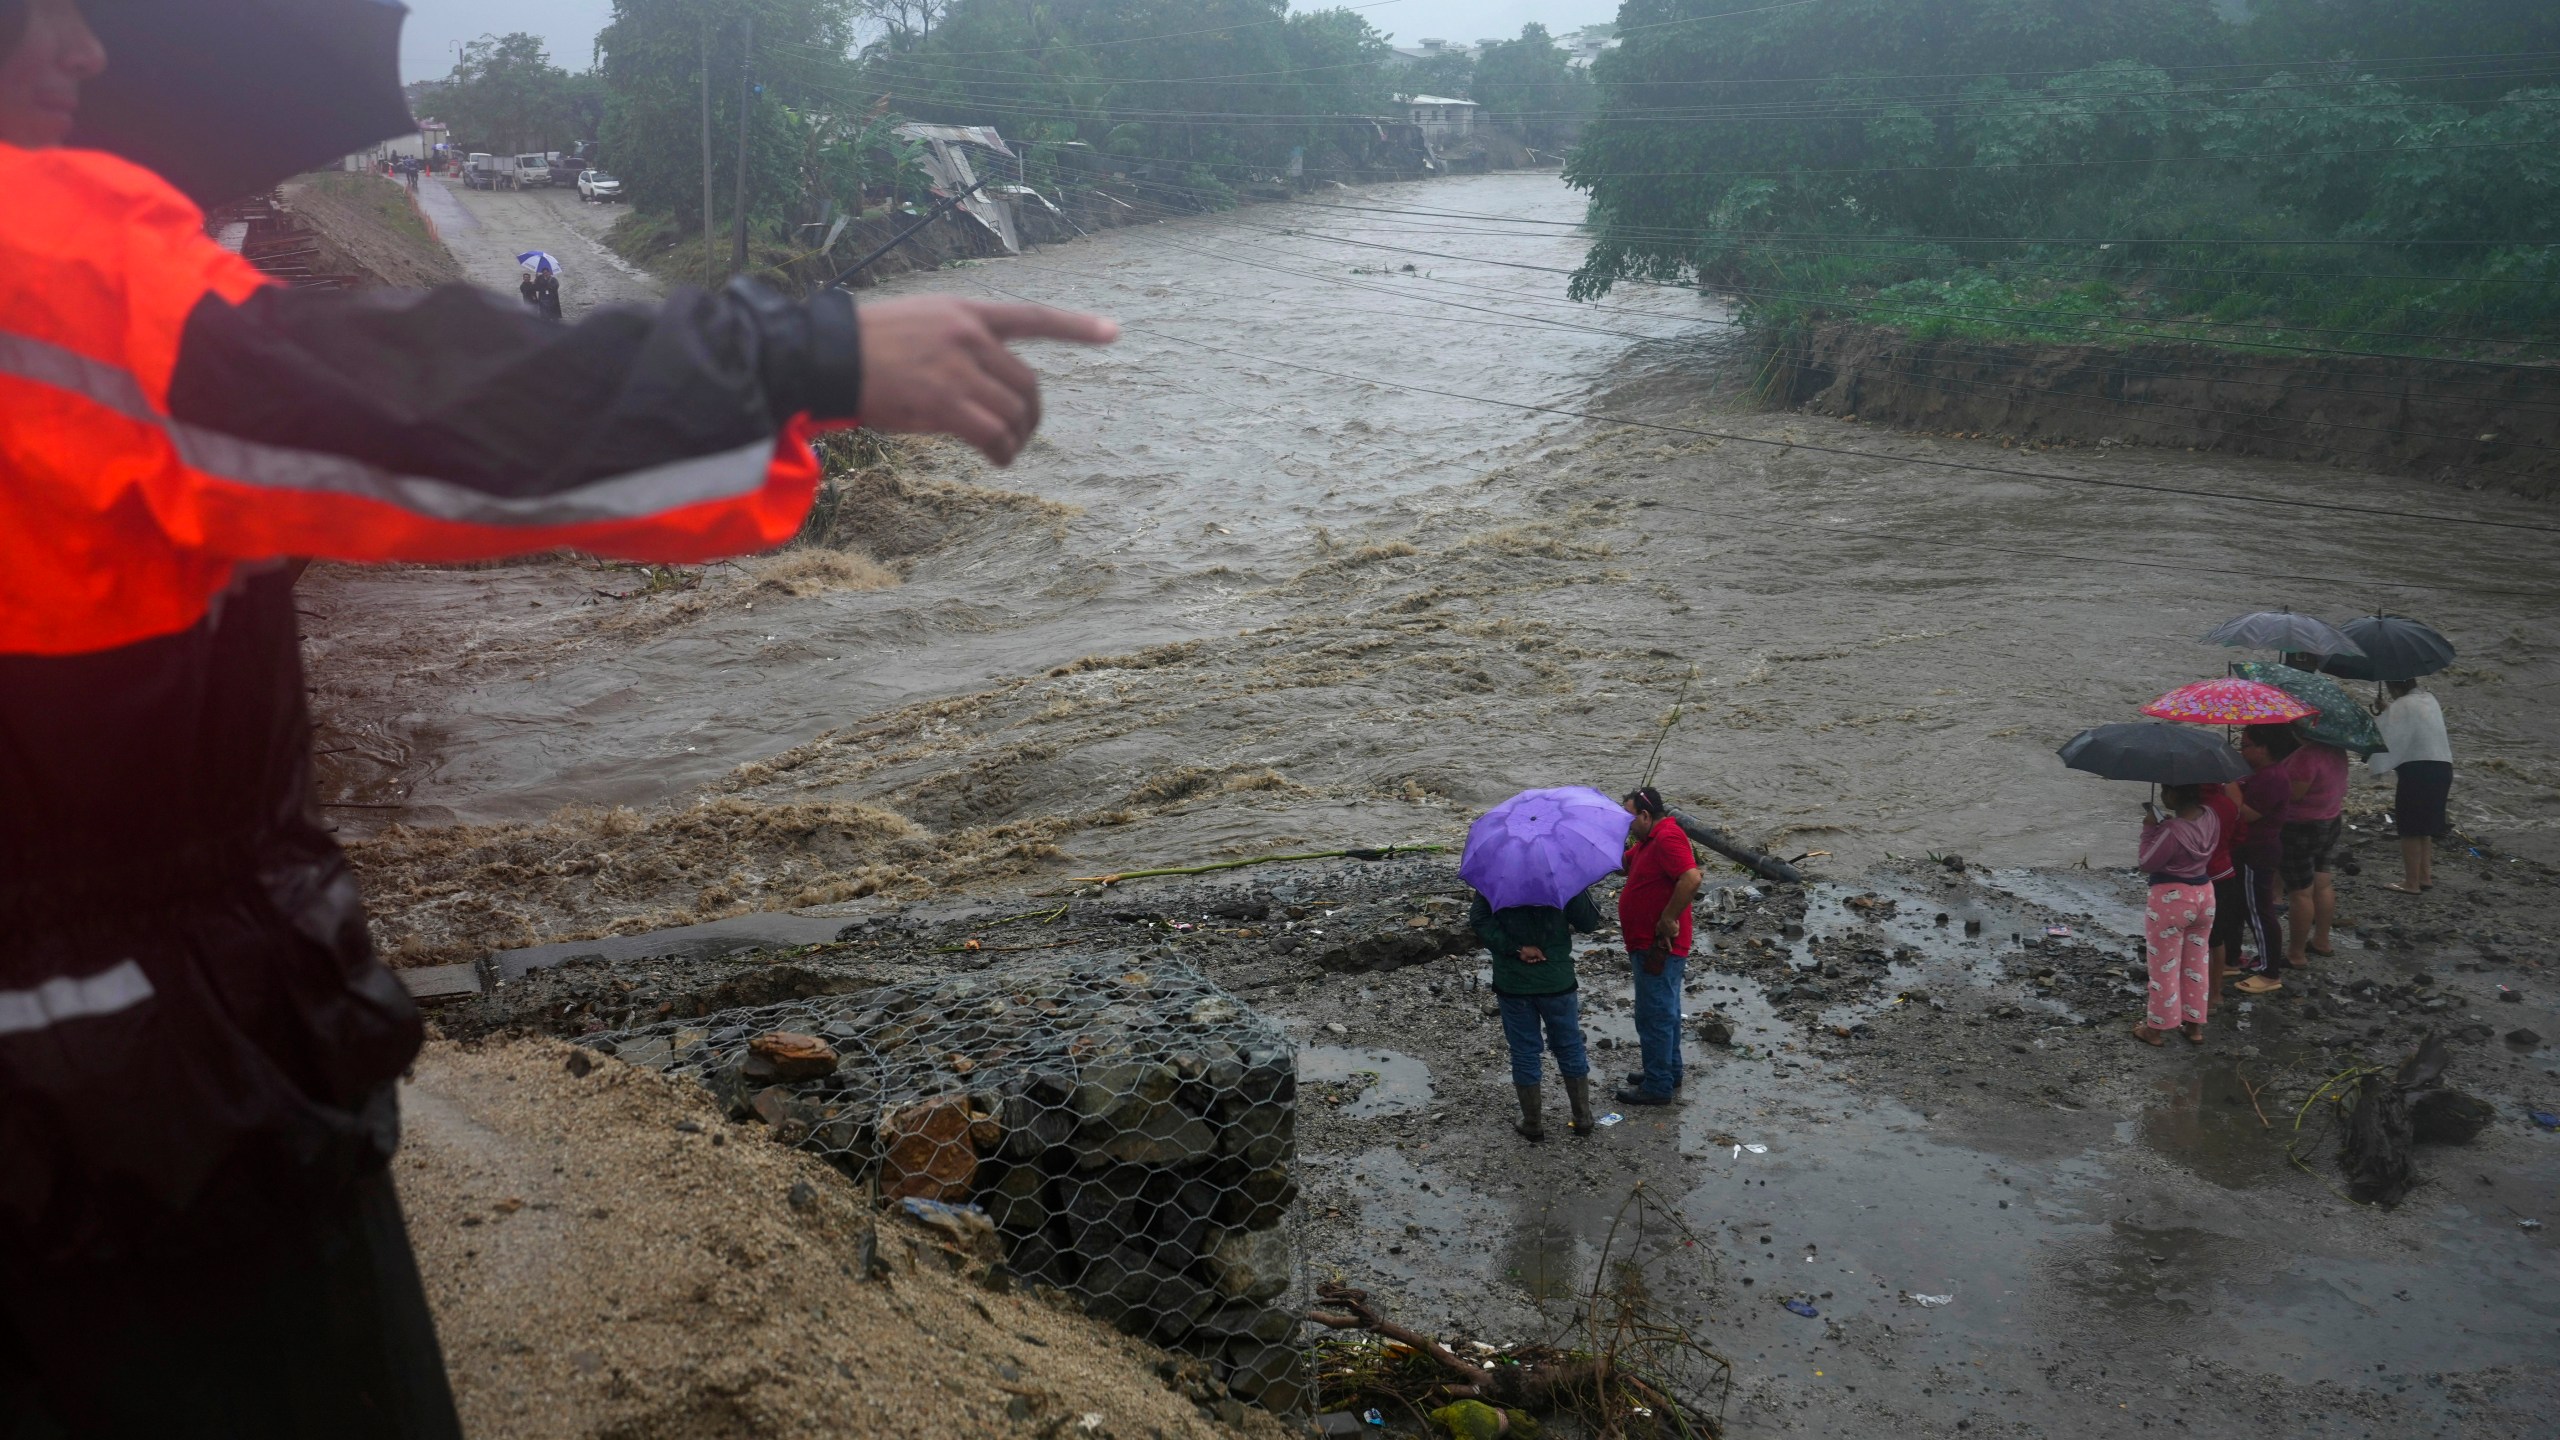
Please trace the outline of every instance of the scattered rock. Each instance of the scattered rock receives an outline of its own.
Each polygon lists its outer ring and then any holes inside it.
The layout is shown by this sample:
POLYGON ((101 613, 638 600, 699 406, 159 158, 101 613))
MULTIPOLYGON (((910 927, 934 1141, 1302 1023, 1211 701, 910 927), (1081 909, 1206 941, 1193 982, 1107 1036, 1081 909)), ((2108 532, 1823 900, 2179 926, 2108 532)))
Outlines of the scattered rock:
POLYGON ((840 1058, 833 1047, 817 1037, 790 1032, 776 1031, 757 1036, 749 1042, 749 1058, 741 1072, 748 1078, 792 1082, 821 1078, 835 1071, 840 1058))
POLYGON ((892 1113, 881 1125, 884 1152, 881 1193, 887 1198, 914 1197, 944 1201, 966 1198, 977 1170, 978 1158, 970 1134, 973 1117, 965 1097, 943 1096, 917 1102, 892 1113))

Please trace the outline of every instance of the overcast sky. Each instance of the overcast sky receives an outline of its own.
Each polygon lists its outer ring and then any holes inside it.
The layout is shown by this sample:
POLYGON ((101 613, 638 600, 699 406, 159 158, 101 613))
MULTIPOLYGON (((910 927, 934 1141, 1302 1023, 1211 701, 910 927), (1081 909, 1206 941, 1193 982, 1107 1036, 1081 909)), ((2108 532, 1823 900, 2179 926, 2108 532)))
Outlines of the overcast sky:
MULTIPOLYGON (((527 30, 545 36, 554 62, 572 70, 589 68, 595 34, 611 15, 611 0, 408 0, 411 12, 402 38, 405 79, 439 78, 451 70, 457 44, 485 34, 527 30)), ((1522 24, 1536 20, 1559 32, 1615 18, 1618 0, 1392 0, 1385 4, 1365 4, 1361 12, 1403 46, 1428 36, 1471 44, 1478 39, 1516 35, 1522 24)), ((1321 8, 1298 0, 1295 9, 1321 8)))

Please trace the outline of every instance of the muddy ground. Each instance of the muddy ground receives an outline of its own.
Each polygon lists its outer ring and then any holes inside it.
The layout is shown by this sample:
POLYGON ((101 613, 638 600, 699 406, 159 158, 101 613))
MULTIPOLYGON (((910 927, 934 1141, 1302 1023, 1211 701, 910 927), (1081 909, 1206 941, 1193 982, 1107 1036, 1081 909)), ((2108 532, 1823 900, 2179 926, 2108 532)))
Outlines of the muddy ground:
MULTIPOLYGON (((1773 888, 1720 872, 1689 979, 1690 1083, 1671 1109, 1602 1105, 1624 1118, 1585 1140, 1564 1133, 1562 1095, 1549 1091, 1550 1138, 1534 1146, 1514 1136, 1504 1050, 1451 865, 1444 856, 1255 867, 1220 877, 1061 886, 910 905, 875 900, 842 906, 842 941, 784 947, 669 935, 612 959, 570 957, 439 1015, 456 1035, 533 1028, 563 1035, 993 963, 1029 950, 1182 957, 1288 1026, 1298 1041, 1309 1272, 1371 1289, 1404 1324, 1500 1345, 1573 1339, 1605 1242, 1640 1260, 1649 1310, 1732 1361, 1731 1392, 1690 1376, 1738 1434, 2292 1434, 2545 1434, 2560 1306, 2547 1235, 2560 1179, 2560 1139, 2530 1118, 2560 1098, 2560 1049, 2509 1032, 2560 1033, 2550 941, 2560 918, 2548 866, 2508 855, 2452 856, 2424 899, 2381 891, 2397 849, 2366 820, 2342 880, 2340 953, 2270 997, 2222 1003, 2202 1048, 2137 1046, 2136 880, 2127 871, 1989 869, 1954 858, 1891 861, 1850 882, 1773 888), (2420 1148, 2421 1185, 2393 1210, 2345 1200, 2327 1106, 2294 1127, 2315 1087, 2350 1066, 2397 1063, 2430 1030, 2451 1039, 2450 1081, 2497 1107, 2487 1131, 2469 1145, 2420 1148)), ((1579 955, 1596 1070, 1613 1079, 1634 1060, 1624 953, 1603 942, 1579 955)))

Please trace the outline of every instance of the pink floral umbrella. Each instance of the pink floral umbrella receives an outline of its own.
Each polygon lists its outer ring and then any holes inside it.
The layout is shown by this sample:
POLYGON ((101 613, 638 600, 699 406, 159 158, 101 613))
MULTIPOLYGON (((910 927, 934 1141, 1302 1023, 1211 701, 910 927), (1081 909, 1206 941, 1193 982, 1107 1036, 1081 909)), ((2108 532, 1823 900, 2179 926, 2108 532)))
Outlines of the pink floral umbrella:
POLYGON ((2319 714, 2319 710, 2272 685, 2234 677, 2223 677, 2182 686, 2141 707, 2140 713, 2157 719, 2198 724, 2241 725, 2288 722, 2319 714))

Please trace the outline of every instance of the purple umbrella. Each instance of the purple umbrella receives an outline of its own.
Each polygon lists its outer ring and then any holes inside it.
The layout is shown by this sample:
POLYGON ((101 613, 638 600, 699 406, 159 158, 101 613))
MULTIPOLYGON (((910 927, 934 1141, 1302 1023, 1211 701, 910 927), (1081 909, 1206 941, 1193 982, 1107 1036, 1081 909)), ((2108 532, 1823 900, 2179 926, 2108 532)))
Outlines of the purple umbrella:
POLYGON ((1620 867, 1631 817, 1619 803, 1590 787, 1575 786, 1525 791, 1492 808, 1472 823, 1458 873, 1497 910, 1522 905, 1564 906, 1589 886, 1620 867))

